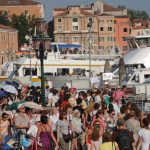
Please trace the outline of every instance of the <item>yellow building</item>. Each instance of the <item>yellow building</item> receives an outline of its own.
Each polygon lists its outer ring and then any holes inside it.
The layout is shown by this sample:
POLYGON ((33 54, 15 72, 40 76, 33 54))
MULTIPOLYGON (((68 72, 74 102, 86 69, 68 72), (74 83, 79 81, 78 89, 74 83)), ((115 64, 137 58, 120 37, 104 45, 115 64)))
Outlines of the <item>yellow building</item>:
POLYGON ((36 2, 35 2, 31 0, 0 0, 0 11, 8 11, 10 15, 14 14, 19 15, 23 13, 25 13, 27 16, 30 15, 32 16, 35 15, 35 17, 44 18, 44 13, 43 4, 36 2))
POLYGON ((14 59, 11 57, 14 57, 14 54, 17 50, 18 52, 18 31, 15 29, 11 28, 7 26, 1 25, 0 23, 0 65, 1 65, 6 61, 9 59, 14 59))

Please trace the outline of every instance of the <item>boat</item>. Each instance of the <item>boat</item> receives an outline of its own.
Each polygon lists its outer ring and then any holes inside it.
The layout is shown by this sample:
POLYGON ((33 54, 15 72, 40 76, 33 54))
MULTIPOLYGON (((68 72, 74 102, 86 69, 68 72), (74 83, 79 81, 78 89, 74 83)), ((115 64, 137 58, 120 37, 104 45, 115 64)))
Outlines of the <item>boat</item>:
MULTIPOLYGON (((82 54, 78 52, 74 54, 72 53, 65 52, 63 55, 61 49, 58 44, 59 43, 52 43, 52 47, 50 51, 47 52, 47 58, 44 62, 44 75, 51 76, 74 76, 78 75, 83 76, 89 76, 89 71, 90 67, 93 74, 93 76, 100 73, 104 71, 104 67, 106 59, 110 59, 110 64, 112 65, 115 63, 113 59, 117 56, 103 56, 95 55, 87 53, 87 54, 82 53, 82 54)), ((41 76, 40 64, 40 60, 37 59, 36 56, 32 55, 32 57, 21 57, 15 61, 11 62, 7 62, 3 65, 2 69, 1 74, 2 75, 8 76, 9 78, 20 77, 29 77, 36 78, 41 76)), ((68 46, 70 49, 71 45, 67 45, 60 43, 66 48, 68 46)), ((73 43, 73 47, 79 47, 78 45, 74 44, 73 43)))

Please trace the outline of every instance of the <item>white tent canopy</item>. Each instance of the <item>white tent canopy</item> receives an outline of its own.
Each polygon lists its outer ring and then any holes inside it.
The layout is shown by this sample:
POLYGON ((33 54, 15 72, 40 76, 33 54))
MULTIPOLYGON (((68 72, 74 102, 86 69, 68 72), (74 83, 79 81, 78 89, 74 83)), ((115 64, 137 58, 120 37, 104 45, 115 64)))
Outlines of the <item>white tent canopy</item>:
POLYGON ((129 51, 124 57, 125 64, 127 65, 142 64, 147 68, 150 68, 150 47, 145 47, 147 48, 141 48, 129 51))

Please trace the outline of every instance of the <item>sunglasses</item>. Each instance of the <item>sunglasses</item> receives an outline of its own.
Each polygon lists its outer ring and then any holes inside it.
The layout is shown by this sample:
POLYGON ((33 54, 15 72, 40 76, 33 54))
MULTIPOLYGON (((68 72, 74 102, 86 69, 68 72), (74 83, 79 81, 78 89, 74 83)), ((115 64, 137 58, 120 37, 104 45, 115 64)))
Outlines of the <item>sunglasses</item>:
POLYGON ((7 117, 8 119, 8 116, 6 117, 7 116, 2 117, 6 119, 7 117))
POLYGON ((26 109, 23 107, 19 108, 22 109, 26 109))

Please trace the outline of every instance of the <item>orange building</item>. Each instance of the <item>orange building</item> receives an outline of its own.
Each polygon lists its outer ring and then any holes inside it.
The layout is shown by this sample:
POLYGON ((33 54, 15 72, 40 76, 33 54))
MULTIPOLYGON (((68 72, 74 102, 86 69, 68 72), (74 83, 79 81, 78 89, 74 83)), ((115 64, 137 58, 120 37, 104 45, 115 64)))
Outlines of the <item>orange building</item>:
POLYGON ((122 17, 116 17, 115 20, 115 43, 116 47, 118 47, 122 54, 124 54, 128 51, 129 47, 128 49, 128 44, 126 40, 124 39, 130 35, 130 18, 126 17, 128 16, 124 16, 122 17))
POLYGON ((18 31, 15 29, 11 28, 7 26, 1 25, 0 23, 0 65, 4 63, 6 61, 11 59, 15 59, 14 58, 15 51, 18 51, 18 31))
POLYGON ((0 11, 8 11, 10 15, 14 14, 19 15, 23 13, 25 13, 27 16, 30 15, 32 16, 35 15, 35 17, 42 18, 44 18, 44 15, 43 4, 29 0, 0 0, 0 11))

